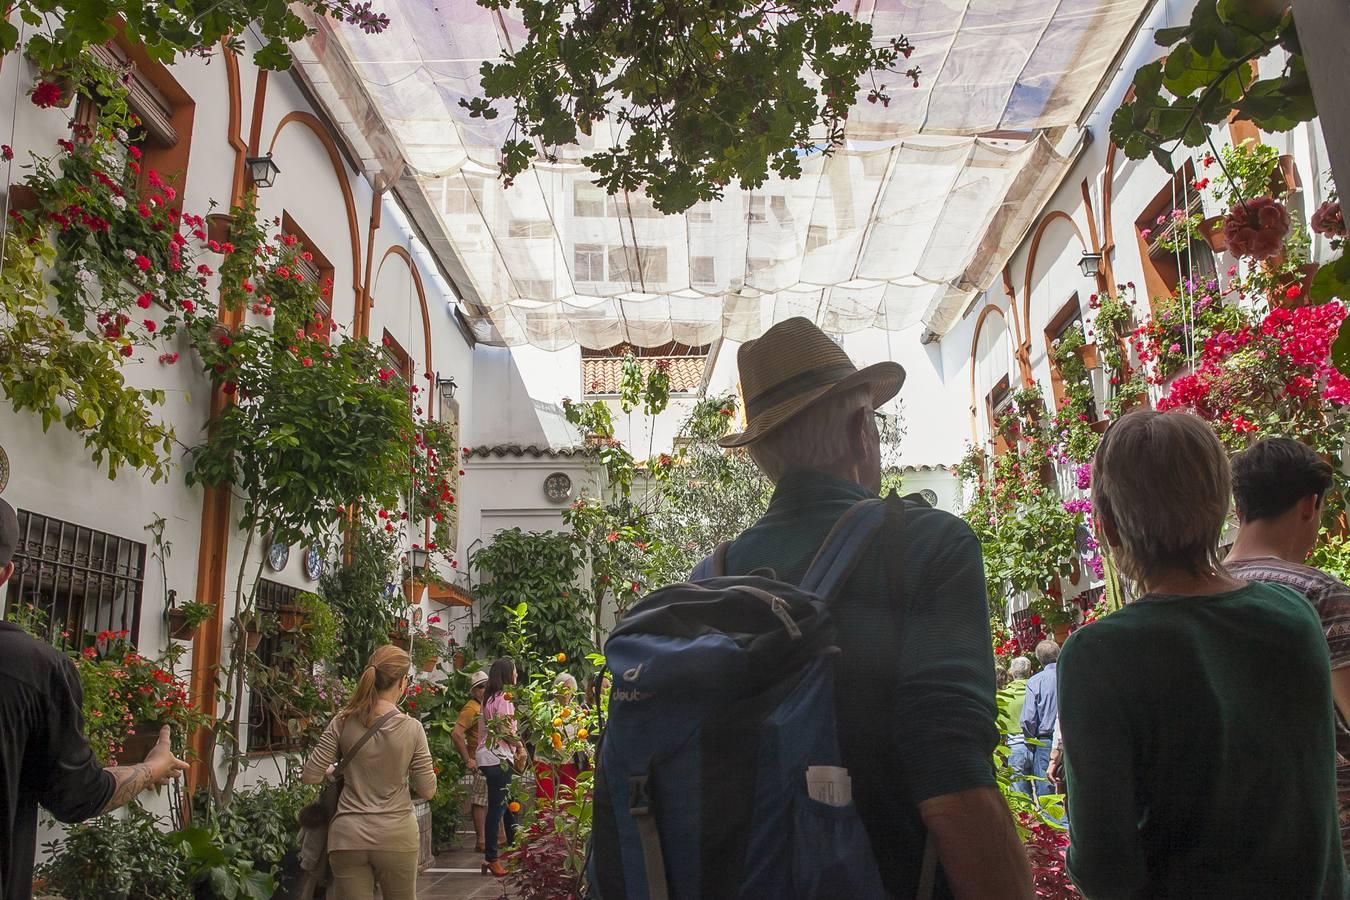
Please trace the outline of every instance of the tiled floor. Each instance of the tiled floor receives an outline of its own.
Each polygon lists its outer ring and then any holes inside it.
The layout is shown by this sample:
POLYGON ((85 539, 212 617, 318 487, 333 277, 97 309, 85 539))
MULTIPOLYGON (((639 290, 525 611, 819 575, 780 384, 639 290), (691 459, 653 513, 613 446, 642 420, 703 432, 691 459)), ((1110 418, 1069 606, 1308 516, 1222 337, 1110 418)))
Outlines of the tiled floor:
MULTIPOLYGON (((418 877, 418 900, 496 900, 505 897, 500 880, 480 874, 481 854, 474 852, 471 847, 467 850, 452 850, 441 854, 433 865, 418 877)), ((471 835, 468 844, 473 844, 471 835)))

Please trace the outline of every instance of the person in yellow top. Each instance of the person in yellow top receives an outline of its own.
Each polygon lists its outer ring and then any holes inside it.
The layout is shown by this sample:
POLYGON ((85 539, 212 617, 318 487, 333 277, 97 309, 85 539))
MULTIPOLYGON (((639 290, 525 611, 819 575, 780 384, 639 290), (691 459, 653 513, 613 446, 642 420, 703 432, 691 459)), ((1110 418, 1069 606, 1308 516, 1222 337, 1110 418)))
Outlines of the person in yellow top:
POLYGON ((412 805, 412 794, 429 801, 436 793, 436 777, 425 731, 419 721, 397 711, 410 679, 411 660, 407 652, 390 644, 376 649, 343 710, 329 724, 303 766, 302 781, 316 785, 385 713, 397 713, 379 724, 371 739, 345 764, 345 785, 329 828, 327 845, 336 900, 373 900, 376 883, 384 900, 415 900, 419 841, 419 832, 412 805))
POLYGON ((466 766, 466 777, 469 783, 469 797, 476 838, 475 851, 484 852, 484 834, 488 796, 487 781, 478 768, 475 755, 479 740, 479 725, 481 705, 488 680, 488 672, 480 670, 470 675, 470 698, 461 709, 452 732, 452 739, 466 766))

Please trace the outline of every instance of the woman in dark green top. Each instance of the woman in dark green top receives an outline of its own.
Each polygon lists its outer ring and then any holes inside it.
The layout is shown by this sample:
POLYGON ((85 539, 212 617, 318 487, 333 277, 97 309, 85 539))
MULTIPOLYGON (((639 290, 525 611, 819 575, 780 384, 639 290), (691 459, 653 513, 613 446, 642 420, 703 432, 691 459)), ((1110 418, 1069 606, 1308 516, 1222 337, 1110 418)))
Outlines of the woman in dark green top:
POLYGON ((1074 881, 1088 898, 1345 898, 1348 880, 1338 842, 1332 702, 1326 644, 1311 605, 1295 602, 1277 586, 1237 581, 1218 562, 1218 544, 1229 506, 1229 467, 1224 449, 1207 424, 1187 414, 1138 411, 1117 422, 1102 440, 1093 469, 1093 499, 1097 520, 1122 571, 1139 588, 1140 600, 1069 637, 1059 661, 1059 712, 1066 758, 1071 829, 1068 866, 1074 881))

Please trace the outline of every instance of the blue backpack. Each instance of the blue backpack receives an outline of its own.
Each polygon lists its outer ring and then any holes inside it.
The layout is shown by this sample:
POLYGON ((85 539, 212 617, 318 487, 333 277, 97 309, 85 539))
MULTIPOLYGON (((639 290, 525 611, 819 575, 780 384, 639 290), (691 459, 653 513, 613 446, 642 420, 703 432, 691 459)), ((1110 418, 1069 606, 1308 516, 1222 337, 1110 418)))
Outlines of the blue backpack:
MULTIPOLYGON (((724 576, 725 544, 697 567, 689 583, 670 585, 643 598, 616 626, 604 648, 613 677, 607 724, 597 753, 592 837, 586 869, 590 895, 605 900, 715 900, 735 898, 820 898, 862 900, 887 897, 868 835, 854 803, 839 749, 832 656, 837 653, 829 607, 889 515, 902 528, 904 503, 894 496, 857 504, 837 522, 799 586, 783 583, 767 570, 746 576, 724 576)), ((919 881, 921 898, 931 895, 937 861, 929 840, 919 881)))

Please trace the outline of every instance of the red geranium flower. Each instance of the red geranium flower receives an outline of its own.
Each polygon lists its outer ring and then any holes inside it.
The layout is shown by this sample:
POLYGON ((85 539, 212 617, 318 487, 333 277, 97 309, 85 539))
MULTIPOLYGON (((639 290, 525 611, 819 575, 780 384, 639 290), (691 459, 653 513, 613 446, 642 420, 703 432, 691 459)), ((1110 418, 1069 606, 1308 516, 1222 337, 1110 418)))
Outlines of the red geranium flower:
POLYGON ((60 86, 54 82, 44 80, 38 83, 35 87, 32 94, 32 102, 39 107, 48 108, 60 105, 63 98, 63 93, 60 86))

